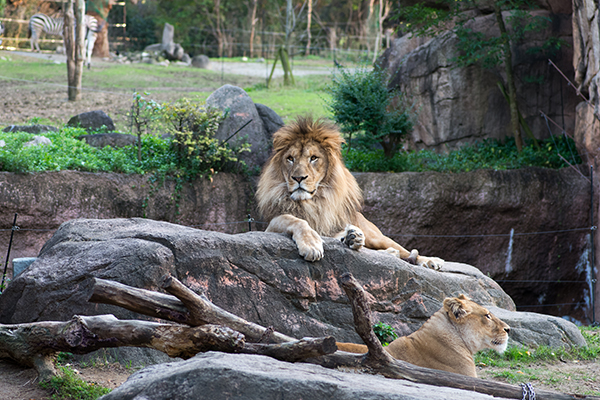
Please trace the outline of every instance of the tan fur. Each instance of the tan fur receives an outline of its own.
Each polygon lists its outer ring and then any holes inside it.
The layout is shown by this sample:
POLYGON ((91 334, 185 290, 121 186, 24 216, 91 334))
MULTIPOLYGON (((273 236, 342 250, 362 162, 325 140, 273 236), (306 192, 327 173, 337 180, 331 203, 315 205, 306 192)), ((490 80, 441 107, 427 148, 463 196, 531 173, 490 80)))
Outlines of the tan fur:
MULTIPOLYGON (((484 308, 463 295, 453 298, 446 298, 441 309, 432 315, 428 321, 418 330, 410 335, 398 338, 384 348, 395 358, 406 361, 414 365, 457 373, 473 377, 477 377, 473 356, 476 352, 486 349, 494 349, 502 353, 506 348, 510 327, 484 308)), ((337 343, 338 350, 356 353, 364 353, 368 351, 365 345, 350 343, 337 343)))
POLYGON ((323 120, 314 121, 307 116, 283 127, 273 135, 273 152, 263 169, 258 185, 256 196, 260 213, 269 223, 266 232, 289 233, 298 246, 300 255, 310 262, 323 258, 323 248, 321 236, 327 236, 339 238, 350 247, 357 250, 364 246, 375 250, 386 250, 396 253, 400 257, 416 264, 438 269, 443 265, 443 259, 419 256, 416 250, 409 252, 391 239, 383 235, 379 229, 361 214, 362 202, 362 192, 356 181, 342 161, 341 146, 344 141, 335 126, 323 120))

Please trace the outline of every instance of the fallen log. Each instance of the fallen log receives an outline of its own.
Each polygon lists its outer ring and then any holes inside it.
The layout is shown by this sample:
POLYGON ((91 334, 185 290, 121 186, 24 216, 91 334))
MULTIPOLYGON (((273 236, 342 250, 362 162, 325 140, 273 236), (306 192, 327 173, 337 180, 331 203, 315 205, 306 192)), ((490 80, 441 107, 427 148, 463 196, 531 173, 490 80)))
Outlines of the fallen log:
POLYGON ((334 337, 316 338, 307 338, 280 344, 268 344, 246 343, 244 335, 230 328, 218 325, 204 325, 196 327, 136 320, 119 320, 112 315, 76 316, 69 321, 63 322, 51 321, 9 325, 0 325, 0 357, 9 358, 21 364, 35 368, 43 381, 56 374, 53 362, 55 354, 62 351, 77 354, 86 354, 102 348, 125 347, 144 347, 156 349, 172 357, 189 358, 201 352, 212 351, 265 355, 284 361, 293 362, 335 352, 336 348, 334 337))
POLYGON ((206 324, 224 325, 244 334, 248 342, 258 342, 267 338, 273 343, 283 343, 297 340, 295 338, 273 331, 254 323, 247 321, 216 306, 205 297, 197 294, 188 288, 175 278, 167 275, 160 286, 172 295, 163 294, 143 289, 135 288, 116 282, 95 278, 91 295, 88 301, 96 303, 102 303, 114 305, 149 316, 168 320, 192 326, 198 326, 206 324))

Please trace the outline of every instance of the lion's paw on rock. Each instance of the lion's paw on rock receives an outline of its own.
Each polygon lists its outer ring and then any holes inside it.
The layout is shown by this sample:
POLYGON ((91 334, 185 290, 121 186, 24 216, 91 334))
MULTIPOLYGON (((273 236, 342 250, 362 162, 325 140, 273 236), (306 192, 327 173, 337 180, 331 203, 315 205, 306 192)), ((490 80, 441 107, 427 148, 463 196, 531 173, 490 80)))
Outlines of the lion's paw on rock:
POLYGON ((443 259, 436 257, 429 257, 419 256, 417 259, 417 265, 418 265, 432 269, 437 270, 441 270, 441 269, 445 262, 443 259))
POLYGON ((345 227, 344 237, 340 240, 351 248, 351 249, 358 250, 365 245, 365 238, 364 234, 360 228, 353 225, 349 225, 345 227))
POLYGON ((306 235, 306 237, 296 241, 300 256, 309 261, 317 261, 323 258, 324 254, 323 241, 321 237, 317 233, 313 231, 313 235, 306 235))

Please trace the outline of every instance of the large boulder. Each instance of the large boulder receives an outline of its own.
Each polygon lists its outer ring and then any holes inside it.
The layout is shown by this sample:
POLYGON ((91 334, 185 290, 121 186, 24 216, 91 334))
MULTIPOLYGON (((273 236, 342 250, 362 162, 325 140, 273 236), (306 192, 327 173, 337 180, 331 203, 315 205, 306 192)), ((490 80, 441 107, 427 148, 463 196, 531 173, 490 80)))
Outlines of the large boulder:
POLYGON ((280 116, 273 110, 269 107, 265 105, 259 103, 255 103, 256 108, 265 128, 266 133, 268 134, 269 140, 271 140, 273 134, 282 127, 284 126, 284 122, 280 116))
POLYGON ((192 66, 197 68, 208 69, 210 65, 210 60, 208 56, 201 54, 202 55, 197 55, 192 58, 191 63, 192 66))
POLYGON ((245 152, 241 154, 240 159, 245 161, 250 170, 252 171, 262 166, 268 158, 271 146, 270 137, 266 131, 261 118, 254 103, 248 94, 242 89, 236 86, 227 84, 218 89, 207 98, 206 105, 229 111, 228 117, 220 124, 216 137, 222 141, 226 141, 235 148, 240 146, 244 143, 251 144, 250 152, 245 152), (236 135, 232 137, 236 131, 244 126, 248 121, 252 121, 240 131, 236 135))
MULTIPOLYGON (((378 62, 390 75, 389 86, 400 89, 407 97, 418 114, 409 146, 416 149, 427 148, 445 151, 488 138, 503 139, 510 135, 510 112, 508 104, 498 87, 498 82, 502 80, 507 83, 503 65, 488 70, 478 66, 458 67, 456 63, 458 39, 451 31, 432 38, 412 38, 408 35, 400 37, 387 49, 378 62)), ((570 14, 552 14, 552 10, 537 10, 536 15, 552 20, 547 29, 527 33, 526 38, 513 48, 513 68, 515 72, 519 107, 521 113, 537 138, 548 138, 549 134, 545 121, 540 116, 540 110, 555 120, 564 122, 564 129, 569 132, 573 130, 577 97, 575 91, 566 89, 564 78, 553 68, 548 66, 549 55, 534 51, 553 35, 566 43, 571 43, 572 37, 570 14)), ((467 27, 484 35, 498 35, 498 30, 493 14, 488 12, 473 19, 467 27)), ((553 60, 567 76, 573 73, 571 46, 563 45, 553 60)), ((506 21, 509 14, 504 13, 506 21)))
POLYGON ((104 111, 100 110, 95 110, 93 111, 85 112, 74 116, 67 122, 67 126, 78 127, 84 128, 87 132, 95 132, 102 129, 112 132, 116 129, 113 121, 104 111))
MULTIPOLYGON (((413 332, 440 307, 445 297, 465 293, 479 303, 504 309, 507 314, 516 314, 514 303, 498 284, 475 268, 464 264, 447 263, 440 272, 411 265, 388 253, 366 249, 354 252, 337 240, 325 237, 325 258, 313 264, 300 258, 295 243, 282 234, 255 232, 233 235, 204 231, 164 222, 135 218, 105 220, 89 219, 73 220, 63 224, 42 249, 37 260, 13 280, 0 298, 0 323, 18 323, 46 320, 67 320, 76 314, 88 315, 111 314, 124 319, 141 318, 134 313, 115 306, 89 303, 91 276, 114 280, 131 286, 155 290, 164 274, 171 274, 196 291, 202 291, 215 304, 250 321, 267 326, 294 337, 334 335, 340 341, 361 341, 354 329, 350 305, 336 278, 345 271, 351 272, 373 297, 374 320, 390 324, 403 336, 413 332)), ((567 346, 584 344, 582 336, 557 330, 556 317, 545 317, 546 326, 538 332, 538 344, 563 343, 567 346)), ((519 328, 528 329, 526 320, 519 328)), ((537 330, 542 322, 536 321, 537 330)))
POLYGON ((437 399, 458 400, 499 399, 499 398, 475 392, 422 384, 417 384, 404 380, 387 379, 381 376, 361 373, 349 373, 304 363, 291 364, 263 356, 209 352, 205 354, 200 354, 186 361, 150 366, 134 374, 121 386, 101 398, 103 400, 151 399, 156 400, 187 399, 221 399, 258 400, 300 399, 373 400, 385 399, 394 400, 404 400, 437 399))

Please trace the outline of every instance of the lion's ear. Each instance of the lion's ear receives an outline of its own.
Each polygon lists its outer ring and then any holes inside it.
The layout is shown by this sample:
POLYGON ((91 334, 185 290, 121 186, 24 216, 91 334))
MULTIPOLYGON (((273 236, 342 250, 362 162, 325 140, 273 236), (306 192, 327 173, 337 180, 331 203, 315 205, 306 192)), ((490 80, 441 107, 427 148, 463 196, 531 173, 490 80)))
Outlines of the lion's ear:
POLYGON ((465 302, 468 298, 464 295, 460 295, 459 297, 450 298, 446 298, 443 303, 443 306, 448 315, 452 317, 457 321, 459 321, 463 318, 468 315, 470 311, 469 311, 467 306, 465 302))

